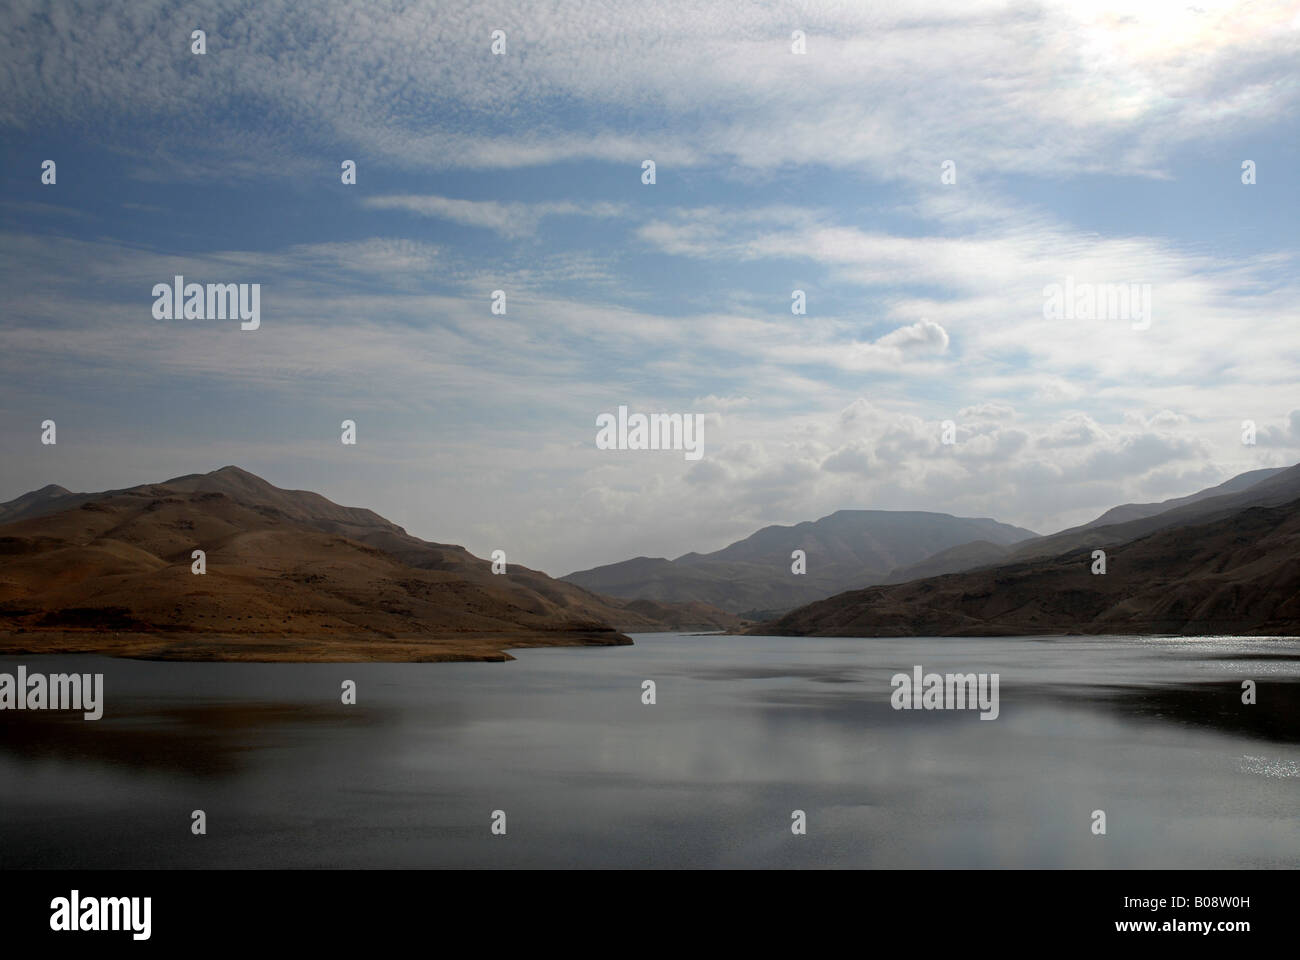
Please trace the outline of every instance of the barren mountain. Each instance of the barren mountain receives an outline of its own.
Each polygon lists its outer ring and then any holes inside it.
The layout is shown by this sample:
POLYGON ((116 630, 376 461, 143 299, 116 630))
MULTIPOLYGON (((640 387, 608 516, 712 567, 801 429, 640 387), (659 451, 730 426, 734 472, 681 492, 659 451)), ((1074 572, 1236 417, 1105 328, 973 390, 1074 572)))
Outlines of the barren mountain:
POLYGON ((662 629, 672 631, 736 631, 752 622, 708 604, 697 602, 686 602, 666 604, 644 599, 625 601, 610 597, 610 602, 622 602, 625 610, 636 613, 663 624, 662 629))
POLYGON ((508 659, 509 646, 631 642, 614 629, 670 630, 664 621, 513 563, 502 576, 462 547, 421 541, 368 509, 343 507, 311 492, 282 490, 237 467, 101 494, 76 494, 50 486, 0 506, 0 650, 12 652, 86 650, 178 659, 508 659), (190 572, 196 548, 206 553, 206 574, 190 572))
POLYGON ((1300 498, 1300 464, 1277 471, 1256 471, 1236 477, 1224 484, 1187 497, 1157 505, 1129 505, 1110 511, 1091 523, 1022 543, 1011 550, 1010 559, 1024 559, 1054 555, 1083 547, 1095 548, 1126 542, 1164 528, 1224 517, 1250 506, 1276 506, 1300 498), (1147 507, 1166 507, 1157 512, 1114 523, 1102 522, 1112 514, 1124 515, 1135 510, 1141 512, 1147 507), (1250 481, 1258 474, 1267 474, 1261 479, 1250 481))
POLYGON ((1194 503, 1213 497, 1243 491, 1268 478, 1284 472, 1287 468, 1267 468, 1245 472, 1217 485, 1183 497, 1168 499, 1159 503, 1126 504, 1111 508, 1097 518, 1074 529, 1078 530, 1115 524, 1157 515, 1187 504, 1194 503))
POLYGON ((959 545, 928 557, 920 562, 893 570, 886 582, 896 583, 976 569, 1031 557, 1052 555, 1084 546, 1097 547, 1124 541, 1166 525, 1187 522, 1194 518, 1230 512, 1252 503, 1279 503, 1300 495, 1300 474, 1281 477, 1276 484, 1254 489, 1264 481, 1289 472, 1289 468, 1266 468, 1237 475, 1222 483, 1189 495, 1156 503, 1126 504, 1111 508, 1090 522, 1049 535, 1027 539, 1010 546, 981 540, 959 545))
POLYGON ((895 567, 919 562, 937 552, 979 539, 1006 546, 1034 536, 1033 532, 988 519, 961 518, 939 513, 902 511, 844 510, 815 521, 788 526, 769 526, 740 541, 709 554, 689 553, 674 560, 642 557, 570 574, 561 579, 610 596, 673 602, 701 601, 734 613, 758 609, 788 609, 850 588, 883 582, 895 567), (807 566, 805 574, 792 573, 792 551, 804 550, 807 566))
POLYGON ((1225 514, 1220 511, 1107 547, 1107 573, 1092 574, 1091 546, 1075 547, 1059 555, 845 593, 810 605, 747 631, 754 634, 854 636, 934 636, 1023 635, 1079 633, 1300 635, 1300 498, 1278 505, 1248 506, 1225 514))
POLYGON ((1014 547, 994 543, 984 540, 977 540, 944 550, 930 556, 918 563, 895 569, 887 579, 887 583, 898 583, 972 569, 1004 562, 1012 555, 1014 547))
MULTIPOLYGON (((76 495, 60 486, 51 484, 36 490, 32 491, 4 504, 0 504, 0 524, 27 517, 52 512, 50 505, 76 495)), ((62 509, 57 507, 52 509, 62 509)))

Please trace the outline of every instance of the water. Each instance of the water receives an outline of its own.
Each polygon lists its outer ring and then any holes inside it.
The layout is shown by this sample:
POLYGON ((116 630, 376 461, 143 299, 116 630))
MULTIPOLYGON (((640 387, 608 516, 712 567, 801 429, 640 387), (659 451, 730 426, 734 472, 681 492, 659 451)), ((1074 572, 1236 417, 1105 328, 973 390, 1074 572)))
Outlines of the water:
POLYGON ((106 717, 89 723, 76 714, 0 712, 0 863, 7 867, 970 867, 1211 868, 1300 867, 1300 641, 1232 638, 860 639, 637 636, 635 647, 522 649, 513 663, 309 665, 136 662, 93 657, 3 657, 0 672, 104 672, 106 717), (918 664, 929 672, 999 673, 1000 717, 982 721, 974 711, 894 711, 889 678, 918 664), (340 683, 356 680, 358 705, 340 703, 340 683), (206 812, 208 835, 191 835, 191 810, 206 812), (1244 679, 1258 683, 1257 705, 1240 704, 1244 679), (794 809, 806 811, 808 835, 791 834, 794 809), (490 833, 493 810, 506 811, 506 836, 490 833), (657 682, 657 704, 640 702, 645 678, 657 682), (1092 835, 1092 811, 1105 810, 1107 834, 1092 835))

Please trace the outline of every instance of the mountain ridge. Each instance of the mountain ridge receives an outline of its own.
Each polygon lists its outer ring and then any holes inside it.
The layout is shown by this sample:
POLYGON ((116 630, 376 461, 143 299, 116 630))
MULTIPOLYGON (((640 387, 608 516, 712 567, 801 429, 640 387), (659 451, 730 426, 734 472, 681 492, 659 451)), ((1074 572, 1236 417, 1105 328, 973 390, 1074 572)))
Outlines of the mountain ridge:
POLYGON ((933 511, 897 511, 842 509, 815 520, 788 525, 766 525, 748 536, 710 553, 688 552, 674 559, 638 557, 567 574, 561 579, 610 596, 666 602, 705 602, 738 615, 748 610, 798 606, 854 586, 883 581, 901 561, 918 561, 940 550, 986 536, 1008 545, 1036 536, 1033 532, 988 518, 966 518, 933 511), (792 573, 792 551, 803 549, 808 567, 803 575, 792 573))
MULTIPOLYGON (((510 659, 506 646, 631 643, 618 629, 660 630, 671 626, 628 606, 514 563, 501 575, 462 547, 419 540, 368 508, 343 507, 312 491, 286 491, 239 467, 93 494, 73 494, 51 485, 0 506, 0 649, 85 650, 168 659, 510 659), (192 551, 205 551, 206 574, 191 573, 192 551)), ((689 612, 711 628, 735 627, 738 621, 725 615, 715 623, 703 609, 689 612)))
POLYGON ((1236 510, 1191 515, 1187 523, 1168 524, 1106 548, 1106 573, 1093 574, 1093 548, 1085 544, 1052 555, 1013 559, 1008 563, 839 594, 746 629, 749 634, 840 636, 990 636, 1110 633, 1300 635, 1300 498, 1278 504, 1249 503, 1236 510))

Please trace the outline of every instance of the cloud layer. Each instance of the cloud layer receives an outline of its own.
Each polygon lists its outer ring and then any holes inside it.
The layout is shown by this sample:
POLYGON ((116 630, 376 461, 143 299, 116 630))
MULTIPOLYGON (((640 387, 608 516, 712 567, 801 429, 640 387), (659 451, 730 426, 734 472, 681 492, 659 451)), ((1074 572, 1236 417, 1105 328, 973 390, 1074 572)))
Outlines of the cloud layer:
POLYGON ((0 14, 0 119, 14 176, 0 201, 11 224, 0 233, 5 420, 0 500, 46 483, 106 488, 238 462, 279 483, 374 507, 421 536, 509 554, 554 573, 635 556, 715 549, 765 523, 803 521, 846 507, 925 509, 995 517, 1045 532, 1092 517, 1118 502, 1182 495, 1248 469, 1300 460, 1300 291, 1291 176, 1300 38, 1291 4, 914 3, 899 11, 854 2, 793 5, 646 3, 229 4, 75 5, 10 3, 0 14), (151 321, 149 289, 179 273, 200 282, 261 282, 264 328, 249 336, 232 323, 151 321), (594 416, 622 404, 646 412, 705 413, 704 460, 594 449, 594 416), (1063 282, 1146 285, 1152 293, 1152 323, 1048 318, 1043 289, 1063 282), (33 448, 34 422, 60 419, 59 449, 33 448), (336 435, 342 418, 356 418, 362 443, 343 451, 336 435), (39 161, 59 157, 59 185, 38 184, 39 161), (341 160, 358 161, 357 186, 340 185, 341 160), (1258 185, 1239 181, 1245 157, 1260 161, 1258 185), (207 30, 207 55, 188 52, 194 28, 207 30), (644 159, 657 162, 656 185, 640 182, 644 159), (489 50, 495 29, 508 35, 504 57, 489 50), (791 53, 794 30, 806 33, 807 54, 791 53), (507 292, 508 310, 492 312, 494 290, 507 292))

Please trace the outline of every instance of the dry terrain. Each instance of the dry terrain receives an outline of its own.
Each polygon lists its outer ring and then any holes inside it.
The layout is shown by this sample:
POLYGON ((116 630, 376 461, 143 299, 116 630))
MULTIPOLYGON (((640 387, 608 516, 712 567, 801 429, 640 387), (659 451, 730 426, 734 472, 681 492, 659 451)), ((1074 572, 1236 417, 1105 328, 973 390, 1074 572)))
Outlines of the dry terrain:
POLYGON ((212 472, 101 494, 74 494, 52 485, 0 506, 0 652, 82 651, 164 659, 321 660, 420 660, 509 659, 508 647, 631 643, 619 630, 673 630, 685 619, 715 628, 735 628, 740 621, 712 608, 689 610, 664 607, 643 613, 625 601, 604 597, 513 563, 504 574, 492 574, 490 563, 457 546, 422 541, 369 510, 343 507, 311 492, 282 490, 235 466, 212 472), (192 573, 192 551, 206 553, 206 574, 192 573))

